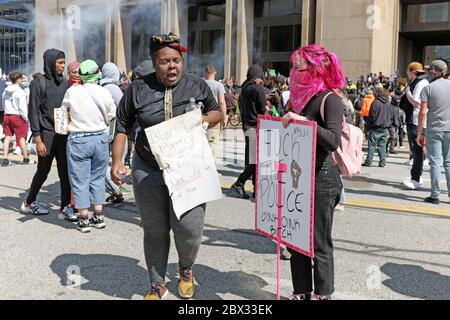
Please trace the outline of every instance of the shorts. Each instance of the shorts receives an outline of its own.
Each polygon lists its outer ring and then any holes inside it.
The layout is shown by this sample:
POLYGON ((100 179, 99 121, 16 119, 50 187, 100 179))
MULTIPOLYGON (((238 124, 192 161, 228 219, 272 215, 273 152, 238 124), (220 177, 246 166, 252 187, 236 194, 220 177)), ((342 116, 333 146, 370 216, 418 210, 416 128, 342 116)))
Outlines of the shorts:
POLYGON ((16 137, 16 141, 18 145, 20 138, 24 138, 26 140, 28 133, 28 126, 27 122, 18 115, 7 115, 5 114, 3 122, 3 133, 7 136, 12 137, 14 134, 16 137))

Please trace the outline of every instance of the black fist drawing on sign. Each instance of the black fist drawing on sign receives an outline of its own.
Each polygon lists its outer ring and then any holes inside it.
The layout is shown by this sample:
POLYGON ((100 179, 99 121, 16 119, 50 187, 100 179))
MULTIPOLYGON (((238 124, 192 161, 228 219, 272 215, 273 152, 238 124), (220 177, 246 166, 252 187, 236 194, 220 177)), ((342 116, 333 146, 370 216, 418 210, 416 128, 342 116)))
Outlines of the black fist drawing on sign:
POLYGON ((298 189, 299 185, 300 178, 302 173, 302 170, 299 165, 294 159, 291 164, 291 172, 293 188, 298 189))

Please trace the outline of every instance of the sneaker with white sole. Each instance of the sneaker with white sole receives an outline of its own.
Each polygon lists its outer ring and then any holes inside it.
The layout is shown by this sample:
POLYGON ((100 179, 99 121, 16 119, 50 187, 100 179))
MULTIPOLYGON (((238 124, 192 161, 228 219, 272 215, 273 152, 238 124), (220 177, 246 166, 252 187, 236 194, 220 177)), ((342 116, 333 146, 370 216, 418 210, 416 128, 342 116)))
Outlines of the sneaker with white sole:
POLYGON ((42 207, 35 201, 29 205, 26 202, 26 200, 22 202, 20 209, 20 211, 27 214, 40 215, 46 215, 50 212, 48 210, 42 207))
POLYGON ((91 231, 91 229, 90 225, 89 220, 86 220, 80 219, 77 224, 76 229, 83 233, 87 233, 91 231))
POLYGON ((98 229, 103 229, 106 227, 103 216, 96 216, 94 215, 93 217, 89 219, 90 226, 95 228, 98 229))
POLYGON ((411 159, 407 161, 406 160, 405 165, 407 165, 412 166, 414 161, 415 160, 411 159))
POLYGON ((404 180, 402 183, 402 184, 406 189, 413 190, 419 189, 422 186, 423 182, 424 181, 418 182, 414 180, 410 179, 411 180, 404 180))
POLYGON ((62 220, 66 220, 70 222, 77 222, 79 219, 79 214, 75 213, 73 208, 69 206, 66 206, 61 210, 59 214, 59 218, 62 220))

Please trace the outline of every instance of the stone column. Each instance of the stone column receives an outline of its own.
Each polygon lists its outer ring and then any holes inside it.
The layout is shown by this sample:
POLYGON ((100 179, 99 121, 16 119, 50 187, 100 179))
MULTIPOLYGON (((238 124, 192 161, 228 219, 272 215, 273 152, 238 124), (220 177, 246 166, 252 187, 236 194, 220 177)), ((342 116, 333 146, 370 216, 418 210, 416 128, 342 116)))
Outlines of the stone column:
POLYGON ((115 10, 115 14, 114 47, 114 57, 115 63, 121 72, 127 70, 126 58, 124 44, 123 34, 122 27, 122 23, 120 7, 115 10))
POLYGON ((227 79, 231 77, 231 63, 232 56, 231 58, 232 52, 232 24, 233 14, 232 10, 233 6, 233 0, 226 0, 226 4, 225 27, 225 41, 224 64, 224 78, 227 79))
POLYGON ((49 48, 53 48, 63 49, 63 35, 61 30, 64 30, 62 15, 62 10, 59 9, 57 0, 36 0, 35 3, 35 47, 35 70, 41 72, 43 71, 43 52, 49 48), (53 34, 51 38, 47 37, 49 33, 53 34))
POLYGON ((252 50, 253 46, 252 44, 253 40, 253 10, 254 4, 253 0, 238 0, 237 25, 237 46, 236 69, 236 80, 240 83, 245 82, 246 76, 249 66, 252 62, 253 54, 252 50))
POLYGON ((111 47, 112 41, 112 15, 113 13, 110 6, 106 9, 106 13, 105 40, 105 62, 106 62, 112 61, 112 45, 111 47))

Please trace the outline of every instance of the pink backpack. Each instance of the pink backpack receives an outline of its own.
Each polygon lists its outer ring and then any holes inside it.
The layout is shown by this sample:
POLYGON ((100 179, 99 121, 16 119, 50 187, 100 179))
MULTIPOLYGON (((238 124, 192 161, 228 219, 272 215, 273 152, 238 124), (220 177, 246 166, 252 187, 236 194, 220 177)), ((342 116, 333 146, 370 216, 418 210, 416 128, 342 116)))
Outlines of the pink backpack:
MULTIPOLYGON (((342 176, 351 177, 361 172, 361 170, 363 159, 363 153, 362 149, 363 145, 363 132, 357 127, 351 124, 347 123, 344 114, 342 129, 340 146, 335 152, 331 153, 334 160, 339 169, 342 176)), ((323 99, 321 104, 320 111, 322 118, 325 122, 324 113, 324 109, 326 98, 333 92, 329 92, 323 99)))

